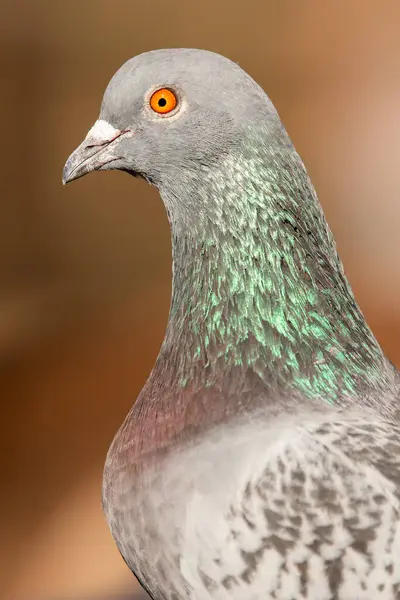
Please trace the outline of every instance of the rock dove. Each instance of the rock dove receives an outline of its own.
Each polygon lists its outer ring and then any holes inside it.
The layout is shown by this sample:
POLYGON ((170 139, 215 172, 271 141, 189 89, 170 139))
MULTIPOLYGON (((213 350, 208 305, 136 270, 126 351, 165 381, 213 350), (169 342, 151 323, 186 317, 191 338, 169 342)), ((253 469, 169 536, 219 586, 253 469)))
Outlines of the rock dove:
POLYGON ((158 188, 171 225, 173 256, 173 293, 165 337, 152 373, 110 447, 104 471, 103 506, 113 536, 124 559, 153 600, 400 600, 400 431, 398 371, 384 355, 354 299, 312 183, 269 97, 236 63, 211 52, 192 49, 166 49, 141 54, 125 63, 111 80, 105 92, 98 121, 64 165, 64 184, 94 170, 118 169, 143 178, 158 188))

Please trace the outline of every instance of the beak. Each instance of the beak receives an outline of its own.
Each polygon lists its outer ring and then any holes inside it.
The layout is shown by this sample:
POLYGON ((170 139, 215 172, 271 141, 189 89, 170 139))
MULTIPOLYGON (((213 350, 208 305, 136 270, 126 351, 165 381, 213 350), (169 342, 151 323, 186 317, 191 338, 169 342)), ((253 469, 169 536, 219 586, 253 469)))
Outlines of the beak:
POLYGON ((92 171, 110 168, 108 165, 113 162, 124 158, 118 154, 118 142, 123 137, 131 137, 133 134, 131 130, 120 130, 115 128, 104 120, 99 119, 88 133, 85 139, 70 156, 66 162, 63 170, 62 183, 64 185, 92 171))

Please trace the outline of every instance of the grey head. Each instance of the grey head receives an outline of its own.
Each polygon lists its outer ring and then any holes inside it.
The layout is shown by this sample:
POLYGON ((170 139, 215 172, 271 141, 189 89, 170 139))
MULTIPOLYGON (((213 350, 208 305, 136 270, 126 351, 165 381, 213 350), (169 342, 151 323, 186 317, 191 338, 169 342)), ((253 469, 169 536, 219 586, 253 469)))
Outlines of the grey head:
POLYGON ((255 81, 236 64, 224 57, 208 51, 192 49, 167 49, 153 51, 139 55, 126 62, 112 78, 104 94, 99 118, 83 142, 69 158, 64 168, 63 182, 67 183, 94 170, 119 169, 142 177, 161 188, 174 189, 182 178, 187 178, 203 165, 209 166, 216 163, 242 139, 249 124, 263 121, 265 127, 270 129, 271 137, 286 135, 274 108, 268 97, 255 81), (169 112, 156 112, 151 107, 152 94, 163 89, 171 90, 177 99, 176 107, 169 112))

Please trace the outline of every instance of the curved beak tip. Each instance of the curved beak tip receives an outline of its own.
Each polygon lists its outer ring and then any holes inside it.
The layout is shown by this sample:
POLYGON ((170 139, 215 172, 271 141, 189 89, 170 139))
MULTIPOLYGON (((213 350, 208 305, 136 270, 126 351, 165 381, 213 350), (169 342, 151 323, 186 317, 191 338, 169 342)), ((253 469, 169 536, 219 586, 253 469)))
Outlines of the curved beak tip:
POLYGON ((121 138, 132 134, 129 130, 121 131, 116 129, 108 123, 103 120, 98 120, 89 132, 84 140, 74 151, 67 160, 63 169, 62 178, 62 184, 65 185, 77 179, 90 172, 104 168, 107 164, 112 162, 119 158, 116 154, 116 144, 121 138))
POLYGON ((62 176, 62 185, 64 186, 71 181, 72 181, 72 178, 70 178, 71 172, 71 168, 69 163, 69 159, 68 159, 65 164, 63 169, 62 176))

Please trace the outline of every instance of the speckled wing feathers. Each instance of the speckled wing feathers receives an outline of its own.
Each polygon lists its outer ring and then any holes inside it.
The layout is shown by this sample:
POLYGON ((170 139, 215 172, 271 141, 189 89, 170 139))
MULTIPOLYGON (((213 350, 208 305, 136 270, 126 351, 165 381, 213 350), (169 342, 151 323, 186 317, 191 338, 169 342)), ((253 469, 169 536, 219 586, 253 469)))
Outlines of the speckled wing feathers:
POLYGON ((122 495, 126 503, 108 515, 121 550, 133 570, 146 580, 155 598, 209 600, 396 600, 400 598, 400 428, 389 422, 360 421, 358 417, 317 423, 310 421, 301 424, 275 425, 271 443, 271 433, 253 425, 222 431, 213 439, 186 450, 174 465, 164 464, 153 479, 147 474, 140 487, 122 495))

